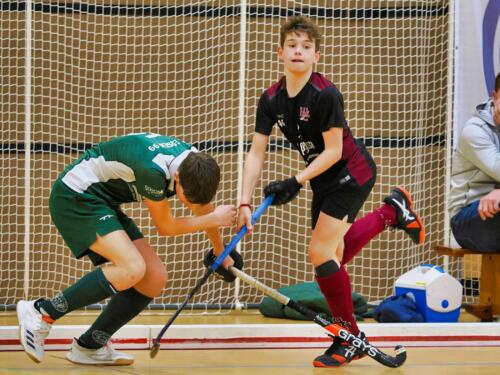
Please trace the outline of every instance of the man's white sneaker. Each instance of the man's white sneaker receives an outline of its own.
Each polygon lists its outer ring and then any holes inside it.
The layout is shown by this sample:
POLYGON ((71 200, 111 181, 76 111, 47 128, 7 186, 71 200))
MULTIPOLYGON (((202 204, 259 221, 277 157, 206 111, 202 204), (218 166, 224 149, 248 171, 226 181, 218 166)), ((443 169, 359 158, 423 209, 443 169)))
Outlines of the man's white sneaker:
POLYGON ((134 357, 128 354, 113 349, 110 343, 107 344, 101 348, 97 349, 91 349, 85 348, 79 345, 76 339, 73 339, 71 350, 66 355, 66 359, 73 363, 87 365, 131 365, 134 361, 134 357))
POLYGON ((34 306, 35 301, 26 301, 22 300, 18 302, 16 309, 19 325, 19 338, 25 352, 32 360, 38 363, 42 361, 44 354, 44 342, 50 331, 52 325, 44 321, 42 315, 34 306))

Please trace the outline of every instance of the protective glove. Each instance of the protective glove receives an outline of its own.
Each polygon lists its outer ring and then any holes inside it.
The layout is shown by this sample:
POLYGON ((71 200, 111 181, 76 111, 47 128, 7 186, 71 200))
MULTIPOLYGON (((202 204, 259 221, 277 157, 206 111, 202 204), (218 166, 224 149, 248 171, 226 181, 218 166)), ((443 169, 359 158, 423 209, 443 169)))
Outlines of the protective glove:
POLYGON ((272 205, 279 205, 287 203, 294 199, 298 195, 302 185, 298 183, 295 177, 292 177, 282 181, 276 181, 272 182, 264 188, 264 193, 266 197, 274 192, 275 196, 272 205))
MULTIPOLYGON (((219 277, 226 282, 233 282, 236 278, 231 272, 221 265, 214 271, 219 277)), ((229 255, 234 261, 233 267, 237 268, 241 270, 243 266, 243 260, 240 254, 234 249, 229 255)), ((210 268, 217 258, 212 248, 206 254, 203 260, 203 263, 206 268, 210 268)))

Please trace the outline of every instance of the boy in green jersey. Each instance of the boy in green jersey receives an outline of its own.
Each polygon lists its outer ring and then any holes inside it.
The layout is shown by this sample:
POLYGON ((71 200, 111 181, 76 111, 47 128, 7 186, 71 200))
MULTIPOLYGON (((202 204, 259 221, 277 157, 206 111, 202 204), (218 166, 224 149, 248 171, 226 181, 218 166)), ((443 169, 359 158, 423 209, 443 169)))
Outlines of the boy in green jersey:
MULTIPOLYGON (((73 341, 71 350, 66 357, 71 362, 85 364, 127 365, 133 363, 133 357, 128 354, 116 351, 109 344, 110 336, 142 311, 153 298, 160 295, 167 281, 167 274, 160 259, 133 221, 121 211, 120 204, 143 201, 148 209, 155 227, 160 235, 171 236, 204 230, 212 244, 216 255, 220 254, 224 247, 218 228, 233 225, 237 210, 232 204, 214 207, 211 203, 219 184, 221 170, 213 158, 177 138, 148 133, 123 136, 95 145, 64 170, 55 182, 50 195, 49 206, 51 217, 66 243, 76 258, 88 256, 97 268, 71 286, 49 299, 42 298, 31 301, 20 301, 17 305, 21 343, 29 357, 39 363, 43 358, 43 345, 53 322, 69 312, 111 297, 109 303, 88 331, 73 341), (167 198, 175 195, 195 216, 175 218, 167 198)), ((228 256, 222 264, 226 267, 234 262, 228 256)))

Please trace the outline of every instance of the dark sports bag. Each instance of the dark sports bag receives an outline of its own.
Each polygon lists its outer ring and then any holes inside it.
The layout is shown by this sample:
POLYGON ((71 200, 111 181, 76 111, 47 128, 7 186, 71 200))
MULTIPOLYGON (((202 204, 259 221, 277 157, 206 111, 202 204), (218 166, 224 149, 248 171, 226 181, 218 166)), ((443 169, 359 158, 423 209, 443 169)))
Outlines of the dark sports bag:
POLYGON ((402 295, 389 297, 382 301, 379 306, 377 306, 373 313, 373 316, 376 321, 383 323, 410 322, 418 323, 419 322, 424 322, 424 316, 418 311, 417 306, 413 299, 412 299, 405 294, 402 295))
MULTIPOLYGON (((327 303, 316 282, 304 282, 283 287, 277 290, 281 293, 319 313, 331 318, 331 314, 327 303)), ((285 306, 270 297, 265 297, 259 305, 259 310, 263 315, 268 317, 301 320, 310 320, 301 314, 293 309, 285 306)), ((357 320, 363 320, 362 316, 367 310, 367 304, 365 298, 354 292, 353 297, 354 313, 357 320)))

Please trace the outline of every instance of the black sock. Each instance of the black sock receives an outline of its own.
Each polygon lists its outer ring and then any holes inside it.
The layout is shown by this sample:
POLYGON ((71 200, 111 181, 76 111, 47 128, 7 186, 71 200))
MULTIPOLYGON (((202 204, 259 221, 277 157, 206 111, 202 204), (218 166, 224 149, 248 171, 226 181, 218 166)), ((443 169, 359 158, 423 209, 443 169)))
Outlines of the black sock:
POLYGON ((78 344, 83 347, 91 349, 97 349, 105 345, 111 336, 123 326, 138 314, 151 302, 152 298, 142 294, 133 288, 129 288, 114 295, 97 319, 92 325, 78 340, 78 344))

